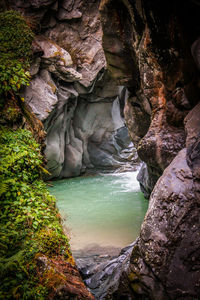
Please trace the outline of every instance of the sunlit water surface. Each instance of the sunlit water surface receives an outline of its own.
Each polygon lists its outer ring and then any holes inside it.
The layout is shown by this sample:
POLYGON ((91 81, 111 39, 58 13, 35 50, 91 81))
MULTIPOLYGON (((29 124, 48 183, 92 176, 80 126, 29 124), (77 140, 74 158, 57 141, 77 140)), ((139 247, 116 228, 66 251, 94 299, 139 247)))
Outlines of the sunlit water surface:
POLYGON ((131 243, 138 236, 142 222, 148 206, 148 202, 139 190, 139 185, 136 179, 137 172, 126 172, 126 173, 102 175, 87 177, 80 177, 56 181, 52 182, 53 186, 49 188, 51 193, 57 197, 57 205, 64 221, 65 230, 71 238, 70 242, 72 250, 82 249, 92 244, 96 244, 102 247, 124 247, 131 243))

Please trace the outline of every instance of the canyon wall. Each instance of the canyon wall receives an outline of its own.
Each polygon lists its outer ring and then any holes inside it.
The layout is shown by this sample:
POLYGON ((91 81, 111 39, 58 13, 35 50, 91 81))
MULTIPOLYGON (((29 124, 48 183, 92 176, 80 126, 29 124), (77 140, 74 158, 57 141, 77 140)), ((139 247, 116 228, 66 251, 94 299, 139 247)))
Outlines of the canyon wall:
POLYGON ((141 187, 147 196, 151 194, 149 207, 142 226, 140 236, 133 248, 128 271, 121 275, 118 287, 112 292, 108 290, 108 299, 199 299, 200 289, 199 247, 200 243, 199 228, 200 223, 199 210, 200 196, 199 191, 200 147, 200 107, 199 102, 200 98, 199 55, 200 46, 199 39, 199 14, 200 6, 199 1, 162 1, 162 5, 158 0, 148 1, 103 0, 100 7, 103 30, 103 45, 109 69, 115 79, 129 89, 129 97, 125 107, 125 116, 131 138, 137 147, 139 157, 145 162, 139 176, 141 187))
POLYGON ((199 213, 200 149, 199 145, 200 87, 199 70, 200 66, 199 17, 199 0, 173 1, 143 0, 102 0, 100 5, 101 19, 103 30, 103 53, 102 46, 102 34, 100 20, 98 15, 99 1, 60 1, 52 0, 10 1, 11 7, 24 13, 28 21, 38 34, 33 45, 34 57, 31 69, 32 80, 30 85, 23 93, 25 99, 36 115, 44 122, 47 134, 46 141, 46 152, 51 178, 77 176, 87 168, 115 168, 129 159, 130 152, 124 153, 123 148, 132 146, 126 132, 123 120, 123 107, 125 103, 124 114, 130 137, 136 146, 140 158, 144 163, 138 177, 142 190, 147 198, 151 194, 149 208, 142 226, 140 236, 134 244, 129 264, 120 275, 119 282, 103 296, 108 299, 198 299, 200 294, 199 243, 199 213))
POLYGON ((29 87, 25 89, 22 95, 27 103, 38 118, 44 123, 46 132, 46 148, 47 168, 51 174, 47 179, 77 176, 89 169, 98 170, 119 168, 127 162, 127 167, 131 167, 133 145, 130 140, 124 121, 123 110, 126 94, 122 86, 118 87, 107 70, 105 57, 102 46, 102 32, 99 14, 99 1, 31 1, 27 2, 19 1, 12 2, 12 7, 24 13, 28 21, 37 33, 33 45, 34 58, 31 67, 31 73, 32 79, 29 87))

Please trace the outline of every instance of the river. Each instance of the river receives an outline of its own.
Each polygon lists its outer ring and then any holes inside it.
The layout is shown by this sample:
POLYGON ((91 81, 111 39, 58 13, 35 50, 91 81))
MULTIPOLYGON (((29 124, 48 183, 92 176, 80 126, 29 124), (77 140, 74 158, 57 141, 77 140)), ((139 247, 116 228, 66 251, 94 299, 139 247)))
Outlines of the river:
POLYGON ((142 222, 148 206, 148 202, 143 196, 139 189, 139 184, 136 179, 137 172, 124 172, 126 173, 104 174, 94 176, 80 177, 55 181, 51 182, 53 186, 49 188, 51 194, 55 195, 57 199, 57 205, 63 220, 64 227, 66 232, 70 238, 70 244, 73 251, 101 247, 121 248, 131 243, 138 236, 142 222))

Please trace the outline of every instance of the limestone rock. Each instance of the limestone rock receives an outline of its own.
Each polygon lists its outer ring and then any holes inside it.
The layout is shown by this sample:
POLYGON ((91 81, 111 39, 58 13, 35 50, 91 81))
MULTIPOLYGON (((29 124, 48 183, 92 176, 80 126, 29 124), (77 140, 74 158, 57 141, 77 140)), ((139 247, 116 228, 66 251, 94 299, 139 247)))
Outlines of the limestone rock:
POLYGON ((57 18, 60 20, 65 20, 78 19, 82 17, 82 13, 78 10, 74 10, 70 12, 62 8, 60 8, 58 14, 57 13, 57 18))
MULTIPOLYGON (((45 151, 48 163, 47 162, 47 167, 51 174, 51 178, 60 177, 64 165, 65 159, 65 149, 70 143, 70 136, 71 120, 73 116, 77 103, 77 99, 72 90, 72 94, 69 90, 67 95, 65 92, 65 97, 60 100, 57 105, 55 109, 49 116, 45 122, 45 128, 47 132, 46 143, 46 147, 45 151)), ((74 155, 72 154, 72 161, 70 165, 72 165, 74 155)), ((70 160, 71 156, 66 159, 70 160)))
POLYGON ((41 62, 43 65, 43 67, 60 79, 65 81, 70 82, 78 81, 82 79, 82 75, 75 70, 72 66, 72 61, 71 57, 67 51, 60 47, 54 42, 53 41, 48 39, 43 36, 37 36, 35 39, 35 43, 39 45, 43 52, 43 54, 41 57, 41 62))
POLYGON ((24 97, 34 113, 41 120, 45 120, 53 109, 58 100, 56 93, 57 88, 55 84, 49 74, 48 79, 49 80, 45 80, 41 77, 43 76, 38 76, 31 81, 29 86, 24 90, 23 97, 24 97))
MULTIPOLYGON (((199 103, 192 109, 185 119, 185 124, 187 135, 186 143, 187 147, 187 161, 189 166, 191 167, 195 181, 196 191, 200 191, 199 190, 199 187, 200 171, 199 167, 200 163, 200 103, 199 103)), ((200 197, 199 192, 198 192, 195 194, 199 202, 200 197)))
POLYGON ((78 72, 82 74, 82 80, 79 82, 86 87, 90 87, 97 76, 100 70, 106 66, 105 58, 101 43, 102 33, 100 21, 98 12, 99 0, 89 2, 85 1, 76 0, 74 1, 63 1, 62 6, 58 11, 57 17, 61 20, 54 28, 46 31, 45 34, 50 39, 55 41, 59 46, 68 51, 72 58, 74 64, 78 65, 78 72), (66 20, 76 18, 76 22, 72 24, 66 20))
POLYGON ((26 1, 20 0, 16 0, 14 4, 18 7, 21 8, 25 8, 30 7, 37 8, 37 9, 41 7, 47 7, 52 4, 56 2, 56 0, 30 0, 26 1))
POLYGON ((48 18, 46 13, 41 22, 43 29, 43 35, 36 36, 33 44, 34 58, 31 68, 32 80, 30 86, 25 89, 24 96, 34 112, 44 123, 47 134, 46 141, 46 147, 47 167, 51 174, 50 178, 78 176, 88 168, 99 169, 105 168, 116 169, 126 162, 130 168, 133 158, 129 159, 133 146, 127 136, 127 130, 124 126, 121 107, 125 102, 125 96, 120 96, 120 105, 118 96, 120 92, 115 82, 106 70, 105 59, 101 43, 102 34, 98 11, 99 1, 85 2, 76 0, 74 1, 63 1, 57 5, 50 5, 44 4, 49 13, 49 18, 57 16, 64 11, 71 16, 80 11, 82 15, 81 20, 77 19, 73 26, 65 19, 57 22, 55 28, 48 24, 48 18), (119 128, 125 128, 121 131, 127 138, 119 137, 119 128), (127 153, 123 153, 124 143, 128 146, 127 153))
MULTIPOLYGON (((122 164, 129 161, 128 157, 122 153, 123 148, 130 145, 130 140, 127 134, 127 130, 120 115, 118 98, 113 102, 108 101, 102 102, 87 102, 81 98, 76 99, 78 94, 73 93, 73 89, 63 90, 59 87, 58 101, 57 105, 45 122, 45 128, 47 132, 46 145, 46 155, 48 162, 47 166, 53 177, 67 177, 78 176, 87 169, 102 169, 106 168, 115 169, 121 167, 122 164), (123 134, 119 134, 123 127, 123 134)), ((129 156, 133 148, 133 144, 129 150, 129 156)))
POLYGON ((149 167, 144 163, 143 163, 138 174, 137 179, 138 180, 140 184, 140 188, 143 193, 145 198, 148 199, 149 199, 152 191, 160 175, 159 173, 155 173, 155 170, 149 169, 149 167))
POLYGON ((196 142, 199 140, 200 126, 200 103, 199 103, 189 112, 184 121, 187 134, 186 143, 187 148, 191 147, 196 142))
POLYGON ((60 20, 65 20, 78 19, 82 17, 82 13, 79 8, 80 8, 81 4, 81 1, 75 1, 69 0, 71 1, 66 0, 62 2, 61 7, 58 12, 57 17, 60 20))
POLYGON ((32 1, 28 0, 30 1, 26 1, 30 3, 30 7, 31 5, 33 8, 37 8, 44 7, 48 6, 56 2, 56 0, 43 0, 45 1, 41 0, 30 0, 32 1))
POLYGON ((40 56, 39 58, 38 56, 37 59, 36 57, 31 65, 30 70, 30 72, 29 70, 31 76, 33 77, 34 76, 37 74, 38 74, 40 66, 41 60, 40 56))
POLYGON ((48 39, 43 36, 37 36, 36 38, 35 36, 35 41, 40 47, 43 51, 43 57, 42 55, 43 60, 47 60, 49 64, 54 63, 52 62, 57 61, 61 64, 60 65, 68 66, 72 66, 72 62, 71 57, 68 52, 63 49, 60 47, 54 42, 48 39))

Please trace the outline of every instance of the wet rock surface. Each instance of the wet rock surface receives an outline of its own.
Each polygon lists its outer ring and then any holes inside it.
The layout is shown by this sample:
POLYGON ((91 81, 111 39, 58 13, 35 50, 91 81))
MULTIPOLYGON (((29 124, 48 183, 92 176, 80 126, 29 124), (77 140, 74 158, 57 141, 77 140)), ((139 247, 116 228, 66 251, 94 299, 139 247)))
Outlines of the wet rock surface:
POLYGON ((122 150, 122 145, 127 147, 128 140, 120 137, 124 130, 123 115, 131 138, 136 145, 139 156, 145 163, 139 175, 139 180, 145 196, 149 197, 151 192, 149 209, 145 218, 139 238, 124 258, 117 258, 101 266, 97 263, 99 269, 91 270, 91 276, 86 282, 100 299, 147 299, 158 300, 179 299, 192 300, 199 299, 200 289, 199 243, 200 160, 199 102, 200 98, 199 57, 200 50, 199 35, 199 2, 191 0, 181 1, 162 1, 162 6, 158 0, 145 1, 102 0, 100 7, 103 32, 103 53, 102 44, 102 32, 98 10, 100 1, 56 1, 52 0, 40 1, 14 1, 10 0, 8 4, 15 9, 22 10, 39 29, 43 36, 38 36, 34 48, 34 60, 31 70, 33 78, 29 88, 25 92, 26 98, 33 111, 45 124, 47 133, 46 144, 46 153, 48 160, 48 167, 54 177, 62 177, 77 176, 87 168, 108 166, 112 168, 120 167, 120 163, 129 157, 122 150), (106 60, 110 74, 106 71, 106 60))
POLYGON ((40 35, 36 35, 33 45, 34 58, 31 68, 32 79, 29 87, 25 89, 22 95, 37 117, 44 122, 46 133, 46 157, 48 162, 47 167, 51 174, 47 179, 77 176, 89 169, 102 170, 106 169, 114 170, 120 168, 125 162, 130 170, 134 158, 132 154, 133 146, 129 138, 123 115, 123 107, 127 97, 126 93, 119 88, 106 69, 106 63, 102 45, 102 32, 98 9, 100 1, 85 2, 76 0, 77 1, 62 1, 62 3, 55 1, 48 1, 44 3, 39 1, 30 1, 26 5, 21 1, 17 1, 11 5, 16 9, 22 10, 30 18, 30 22, 34 20, 36 28, 39 24, 42 28, 40 35), (47 14, 49 18, 49 24, 47 20, 47 14), (127 148, 126 153, 122 151, 127 148))
MULTIPOLYGON (((199 7, 187 0, 185 6, 179 7, 178 0, 173 3, 164 2, 162 10, 156 1, 136 1, 134 4, 128 1, 101 1, 100 11, 103 29, 103 45, 109 70, 118 83, 126 86, 129 92, 124 112, 127 126, 131 137, 137 147, 138 155, 147 165, 148 177, 153 179, 150 185, 147 181, 146 192, 147 196, 162 173, 181 149, 185 147, 185 134, 183 121, 188 112, 199 100, 198 72, 190 48, 193 44, 193 53, 197 62, 199 42, 193 43, 198 35, 198 28, 196 11, 199 7), (184 21, 188 12, 195 17, 186 29, 184 21)), ((145 191, 145 179, 140 178, 141 184, 145 191)))
POLYGON ((155 290, 154 286, 150 287, 151 295, 151 299, 158 299, 158 295, 162 299, 182 297, 186 299, 198 299, 199 291, 199 271, 198 262, 200 237, 198 232, 199 222, 199 207, 198 200, 195 195, 194 183, 192 173, 186 161, 186 149, 182 149, 166 170, 158 181, 150 199, 149 208, 142 226, 140 238, 133 250, 129 277, 134 291, 136 291, 137 281, 141 289, 141 293, 148 294, 145 290, 145 285, 149 286, 149 277, 154 277, 154 282, 159 281, 162 287, 155 290), (139 276, 144 273, 141 267, 141 261, 145 267, 147 274, 141 277, 141 286, 139 282, 139 276))
POLYGON ((199 137, 199 102, 200 98, 198 69, 199 67, 199 24, 197 13, 199 6, 196 2, 186 1, 184 6, 180 6, 178 1, 170 2, 164 1, 161 9, 156 1, 109 1, 102 1, 101 10, 103 29, 103 44, 108 62, 108 67, 118 81, 126 83, 129 94, 128 100, 125 106, 125 115, 130 135, 136 144, 139 157, 145 162, 138 177, 142 189, 147 198, 151 193, 149 207, 142 226, 140 236, 134 245, 130 260, 129 268, 120 277, 118 290, 106 299, 198 299, 200 294, 200 285, 199 250, 200 236, 198 230, 200 224, 199 211, 199 170, 200 166, 199 137), (125 69, 126 59, 124 52, 133 54, 129 56, 129 66, 125 69), (188 13, 192 18, 189 25, 185 26, 185 17, 188 13), (112 40, 112 31, 116 34, 112 40), (133 70, 131 76, 130 69, 130 64, 133 70), (117 61, 118 54, 122 60, 117 61), (118 69, 124 71, 119 74, 118 69))
POLYGON ((92 255, 84 250, 84 253, 82 254, 77 250, 74 254, 78 268, 80 272, 85 283, 95 298, 99 300, 104 299, 108 299, 116 292, 119 287, 119 280, 122 273, 127 271, 129 264, 130 257, 134 244, 134 243, 130 245, 120 250, 120 249, 109 247, 111 248, 95 248, 97 254, 94 254, 94 249, 91 249, 92 255), (107 255, 104 254, 107 253, 107 255))

